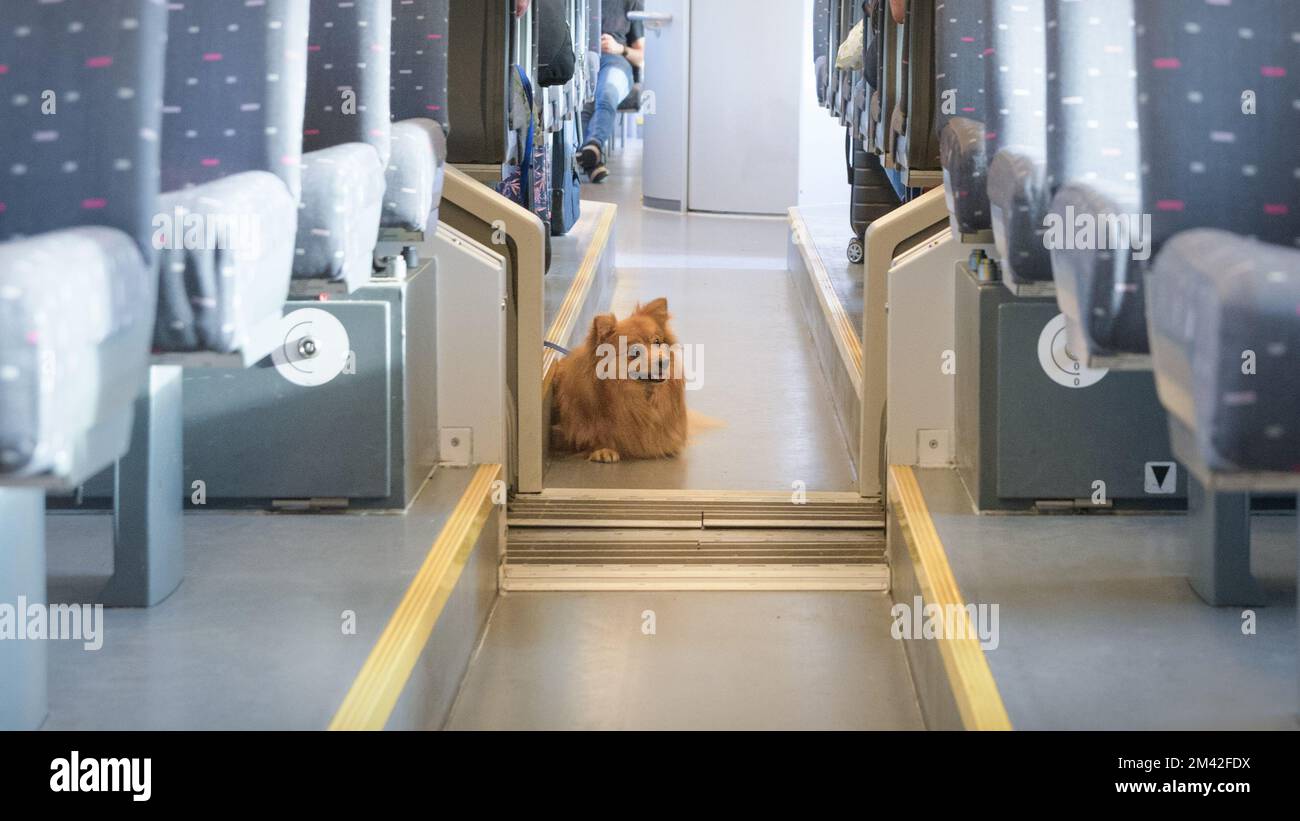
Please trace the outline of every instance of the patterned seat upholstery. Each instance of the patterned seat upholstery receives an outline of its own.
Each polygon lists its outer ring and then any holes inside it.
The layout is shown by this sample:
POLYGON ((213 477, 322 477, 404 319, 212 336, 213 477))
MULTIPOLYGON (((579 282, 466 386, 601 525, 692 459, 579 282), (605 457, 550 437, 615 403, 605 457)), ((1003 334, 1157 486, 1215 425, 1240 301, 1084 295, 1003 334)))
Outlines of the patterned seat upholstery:
MULTIPOLYGON (((814 0, 813 17, 813 46, 815 83, 819 105, 825 106, 828 100, 829 86, 830 23, 831 5, 830 0, 814 0)), ((595 8, 599 9, 600 3, 591 3, 595 8)))
MULTIPOLYGON (((1048 146, 1047 185, 1055 192, 1050 217, 1065 232, 1073 232, 1083 219, 1124 220, 1122 225, 1135 226, 1129 216, 1139 214, 1139 156, 1132 0, 1096 0, 1090 3, 1048 0, 1048 146)), ((1119 247, 1110 238, 1081 249, 1060 234, 1050 245, 1058 302, 1066 317, 1071 349, 1088 360, 1098 356, 1113 356, 1118 350, 1146 351, 1145 318, 1140 300, 1118 298, 1141 287, 1144 236, 1117 236, 1119 247)))
POLYGON ((1300 473, 1300 368, 1296 368, 1300 342, 1300 251, 1215 229, 1195 229, 1179 233, 1167 243, 1157 259, 1150 281, 1153 352, 1162 401, 1177 424, 1190 433, 1200 461, 1217 470, 1262 470, 1300 473))
POLYGON ((1020 284, 1051 280, 1050 256, 1044 244, 1044 220, 1051 201, 1046 185, 1046 25, 1044 0, 993 0, 990 23, 992 52, 986 64, 989 105, 985 136, 988 165, 988 194, 991 222, 1005 283, 1020 284))
POLYGON ((382 226, 423 232, 436 224, 446 159, 448 0, 402 0, 393 6, 391 79, 392 155, 388 165, 382 226))
POLYGON ((311 0, 307 97, 303 129, 302 187, 293 277, 343 282, 350 292, 365 283, 371 276, 386 187, 385 171, 391 154, 390 77, 392 10, 390 0, 311 0))
POLYGON ((1178 458, 1218 470, 1300 472, 1300 383, 1296 366, 1300 342, 1300 160, 1295 137, 1300 124, 1300 38, 1300 5, 1288 0, 1265 0, 1227 5, 1144 0, 1135 4, 1143 210, 1152 216, 1152 245, 1158 256, 1145 284, 1151 353, 1161 399, 1171 416, 1171 430, 1178 458))
POLYGON ((170 4, 162 152, 162 191, 155 243, 161 248, 159 313, 154 345, 162 350, 231 352, 245 349, 258 330, 280 319, 292 268, 300 189, 301 131, 306 84, 308 5, 306 0, 270 0, 260 3, 209 3, 191 1, 170 4))
POLYGON ((936 7, 935 77, 936 85, 935 127, 940 136, 940 158, 953 235, 974 234, 990 228, 987 194, 987 163, 985 151, 984 124, 986 115, 985 62, 988 46, 988 0, 945 0, 936 7))
POLYGON ((157 296, 150 228, 157 206, 166 7, 161 0, 72 0, 57 4, 33 0, 6 0, 0 32, 0 143, 5 149, 0 174, 0 477, 42 477, 70 486, 118 459, 127 451, 134 403, 146 380, 157 296))

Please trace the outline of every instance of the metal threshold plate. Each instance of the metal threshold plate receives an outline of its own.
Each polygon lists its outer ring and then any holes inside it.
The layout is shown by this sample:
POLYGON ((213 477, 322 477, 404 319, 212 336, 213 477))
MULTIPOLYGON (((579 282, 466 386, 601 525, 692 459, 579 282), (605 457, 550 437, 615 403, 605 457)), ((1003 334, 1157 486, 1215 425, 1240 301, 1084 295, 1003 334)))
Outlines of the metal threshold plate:
POLYGON ((855 494, 808 494, 801 496, 788 493, 766 494, 666 494, 650 495, 641 493, 609 494, 548 492, 540 495, 518 496, 508 507, 508 522, 511 527, 676 528, 756 528, 883 529, 883 509, 878 501, 860 498, 855 494))
POLYGON ((816 529, 725 529, 637 528, 619 529, 526 527, 509 529, 506 556, 500 572, 503 591, 689 590, 889 590, 889 576, 883 532, 878 530, 816 529))

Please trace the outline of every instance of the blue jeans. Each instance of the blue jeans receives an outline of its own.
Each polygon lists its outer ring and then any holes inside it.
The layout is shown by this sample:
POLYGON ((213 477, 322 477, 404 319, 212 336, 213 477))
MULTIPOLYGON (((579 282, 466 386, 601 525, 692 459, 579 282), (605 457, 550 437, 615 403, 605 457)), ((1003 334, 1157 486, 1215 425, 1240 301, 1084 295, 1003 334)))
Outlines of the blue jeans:
POLYGON ((596 88, 596 98, 594 111, 591 115, 584 114, 583 124, 584 128, 585 142, 598 141, 603 147, 612 136, 618 107, 632 90, 633 76, 632 66, 626 58, 620 55, 602 54, 596 88))

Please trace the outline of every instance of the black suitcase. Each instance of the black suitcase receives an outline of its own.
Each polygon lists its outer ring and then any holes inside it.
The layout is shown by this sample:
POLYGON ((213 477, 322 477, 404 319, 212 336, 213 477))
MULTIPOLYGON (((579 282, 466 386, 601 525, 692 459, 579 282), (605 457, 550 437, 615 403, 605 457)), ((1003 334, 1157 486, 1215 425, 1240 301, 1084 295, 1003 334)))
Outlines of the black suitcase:
POLYGON ((852 264, 860 264, 865 257, 864 241, 867 228, 871 223, 898 207, 901 202, 883 167, 879 156, 866 150, 862 140, 853 138, 846 132, 846 148, 851 187, 851 225, 854 235, 849 244, 846 255, 852 264))

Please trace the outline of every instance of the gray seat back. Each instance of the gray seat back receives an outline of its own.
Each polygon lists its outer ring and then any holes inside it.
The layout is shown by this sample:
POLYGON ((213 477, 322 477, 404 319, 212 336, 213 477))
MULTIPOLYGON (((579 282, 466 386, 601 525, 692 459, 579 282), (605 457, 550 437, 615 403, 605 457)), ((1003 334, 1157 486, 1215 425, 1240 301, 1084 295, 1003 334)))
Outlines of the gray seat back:
POLYGON ((303 114, 307 80, 307 34, 309 8, 307 0, 267 0, 261 3, 174 3, 170 9, 163 125, 162 191, 176 191, 246 171, 266 171, 279 175, 296 201, 300 193, 303 114))
POLYGON ((1134 0, 1091 0, 1085 4, 1072 0, 1047 0, 1047 179, 1050 190, 1075 180, 1137 190, 1139 167, 1133 19, 1134 0))
POLYGON ((831 0, 814 0, 813 15, 813 53, 817 95, 820 104, 826 104, 829 87, 830 29, 831 0))
POLYGON ((391 146, 390 77, 392 10, 391 0, 312 0, 309 42, 307 100, 304 128, 303 150, 309 152, 349 143, 368 143, 377 150, 382 165, 387 166, 391 146))
POLYGON ((449 127, 447 104, 447 75, 449 12, 449 0, 399 0, 393 7, 391 83, 391 117, 395 121, 426 117, 440 123, 446 132, 449 127))
POLYGON ((987 118, 986 61, 991 60, 990 31, 991 0, 946 0, 936 8, 935 127, 940 136, 940 161, 943 168, 945 193, 948 204, 952 233, 957 236, 978 234, 991 228, 987 191, 987 158, 985 140, 985 122, 987 118))
POLYGON ((1044 0, 992 0, 986 24, 990 30, 991 50, 985 62, 985 87, 988 98, 986 125, 986 149, 990 159, 1003 147, 1020 147, 1046 154, 1046 49, 1044 0))
POLYGON ((1194 227, 1214 227, 1292 247, 1300 240, 1300 205, 1297 201, 1300 161, 1297 138, 1300 91, 1297 33, 1300 29, 1300 4, 1289 0, 1252 0, 1246 4, 1188 3, 1177 0, 1141 0, 1135 3, 1139 135, 1143 167, 1142 190, 1143 212, 1151 214, 1154 251, 1173 234, 1194 227))
POLYGON ((93 225, 117 228, 136 240, 146 261, 153 260, 151 230, 159 184, 159 141, 166 14, 162 0, 114 0, 55 4, 34 0, 5 0, 0 38, 0 87, 4 92, 0 131, 5 161, 0 166, 0 241, 39 234, 53 229, 93 225))
POLYGON ((934 120, 936 133, 940 133, 952 118, 959 117, 984 123, 986 112, 984 52, 988 49, 987 3, 968 0, 943 0, 935 8, 935 91, 934 120))

